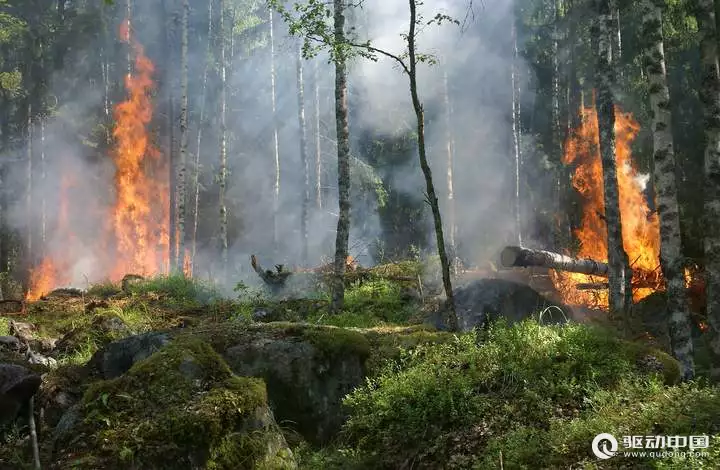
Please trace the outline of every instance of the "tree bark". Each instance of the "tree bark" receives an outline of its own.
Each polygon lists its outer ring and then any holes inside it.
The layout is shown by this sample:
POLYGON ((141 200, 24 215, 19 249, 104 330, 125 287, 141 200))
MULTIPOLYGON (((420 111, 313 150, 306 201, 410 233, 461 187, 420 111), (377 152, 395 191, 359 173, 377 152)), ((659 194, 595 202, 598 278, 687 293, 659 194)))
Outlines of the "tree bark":
POLYGON ((612 30, 612 38, 611 42, 612 46, 612 60, 616 65, 615 70, 621 80, 623 76, 621 61, 622 59, 622 39, 621 28, 620 7, 619 0, 611 0, 612 30))
MULTIPOLYGON (((335 104, 338 164, 338 195, 339 209, 336 236, 334 266, 334 281, 332 285, 332 292, 331 311, 337 313, 344 307, 344 277, 347 261, 349 240, 350 218, 350 161, 349 120, 347 78, 347 56, 342 47, 336 47, 335 66, 335 104)), ((334 14, 334 41, 336 46, 346 44, 345 27, 345 0, 333 0, 334 14)))
POLYGON ((704 207, 704 248, 706 279, 707 313, 710 340, 711 376, 715 381, 720 381, 720 72, 718 62, 718 39, 713 0, 696 0, 694 5, 700 36, 700 47, 702 70, 702 79, 700 93, 700 100, 703 107, 705 134, 704 171, 705 175, 704 190, 705 194, 704 207))
POLYGON ((448 225, 450 251, 455 257, 456 251, 456 213, 454 189, 454 176, 453 172, 454 164, 454 142, 451 125, 452 115, 452 107, 449 95, 447 71, 443 71, 443 88, 445 127, 446 133, 445 137, 447 158, 446 163, 447 199, 447 208, 449 216, 448 225))
POLYGON ((226 36, 225 19, 225 0, 219 0, 219 25, 220 47, 220 79, 221 83, 220 98, 220 160, 219 183, 219 214, 220 240, 219 238, 221 269, 221 279, 223 283, 227 280, 228 268, 228 221, 226 201, 227 167, 227 89, 226 69, 227 67, 226 52, 226 36))
POLYGON ((511 67, 512 107, 512 125, 514 160, 515 182, 514 208, 515 216, 515 228, 516 242, 521 246, 523 242, 522 231, 521 197, 522 199, 521 184, 522 159, 520 145, 520 131, 519 126, 520 110, 517 74, 517 64, 518 56, 516 19, 514 16, 512 20, 511 32, 513 44, 513 57, 511 67))
POLYGON ((208 0, 208 22, 207 43, 206 60, 203 74, 202 89, 202 93, 197 135, 197 142, 195 155, 193 184, 194 186, 194 197, 191 257, 191 266, 192 272, 196 272, 196 267, 195 259, 197 248, 197 237, 199 214, 200 186, 200 169, 203 128, 205 120, 207 97, 207 86, 210 63, 210 54, 212 50, 213 14, 213 0, 208 0))
POLYGON ((320 92, 318 66, 318 60, 314 60, 313 73, 314 93, 315 129, 314 127, 315 135, 315 204, 317 209, 322 209, 323 205, 322 198, 322 171, 321 132, 320 109, 320 92))
POLYGON ((667 315, 673 352, 683 368, 682 376, 686 379, 691 379, 694 374, 693 347, 691 332, 691 322, 684 278, 680 223, 676 176, 676 166, 673 145, 669 90, 667 82, 662 27, 662 4, 654 0, 643 0, 643 19, 640 37, 645 38, 644 64, 650 86, 649 90, 652 113, 652 122, 655 194, 660 224, 660 262, 667 289, 667 315))
POLYGON ((614 99, 612 89, 615 83, 615 72, 612 61, 612 41, 610 36, 613 20, 610 10, 609 0, 595 0, 597 17, 597 24, 594 28, 594 37, 597 47, 597 64, 596 77, 597 97, 596 106, 599 130, 599 141, 603 175, 605 218, 607 230, 609 270, 609 304, 611 315, 620 315, 623 320, 627 322, 627 312, 632 303, 632 294, 630 286, 631 274, 627 255, 623 246, 622 231, 616 161, 615 134, 615 120, 614 99))
MULTIPOLYGON (((46 144, 45 140, 45 116, 39 116, 40 140, 39 144, 40 162, 40 183, 42 188, 47 188, 47 169, 45 148, 46 144)), ((41 255, 44 259, 47 253, 47 199, 44 190, 41 195, 41 219, 40 223, 41 227, 41 255)))
POLYGON ((176 195, 177 244, 178 248, 176 257, 175 266, 178 273, 185 273, 185 262, 186 240, 185 234, 186 218, 186 173, 188 146, 188 30, 189 0, 183 0, 182 8, 181 55, 181 93, 180 126, 180 157, 177 170, 176 195))
POLYGON ((531 249, 518 246, 507 246, 502 251, 500 255, 500 260, 503 267, 540 267, 584 274, 607 277, 610 270, 608 264, 590 259, 578 259, 557 253, 543 250, 531 249))
POLYGON ((310 200, 310 177, 308 157, 307 138, 307 132, 305 114, 304 83, 303 70, 303 59, 300 44, 298 44, 297 57, 297 65, 296 70, 297 74, 298 100, 298 121, 300 136, 300 154, 301 164, 303 171, 303 192, 301 208, 301 259, 304 266, 308 264, 308 244, 309 240, 308 231, 308 219, 310 200))
MULTIPOLYGON (((33 214, 33 199, 32 194, 34 189, 33 180, 33 129, 32 104, 28 103, 26 109, 27 109, 26 132, 26 160, 26 202, 27 214, 33 214)), ((34 226, 32 217, 28 217, 27 236, 26 241, 27 259, 31 266, 35 265, 35 260, 33 254, 33 230, 34 226)))
POLYGON ((446 250, 440 209, 433 182, 431 170, 426 156, 424 111, 423 106, 419 99, 417 85, 416 29, 417 23, 416 0, 409 0, 410 14, 409 32, 407 37, 408 51, 410 91, 413 105, 417 120, 418 149, 421 168, 423 172, 426 184, 427 198, 432 210, 438 252, 441 264, 443 284, 447 300, 446 304, 448 311, 448 326, 453 331, 458 331, 458 323, 450 274, 450 266, 446 250))
MULTIPOLYGON (((167 115, 166 126, 168 142, 168 173, 170 193, 169 222, 169 270, 172 274, 177 271, 177 265, 176 263, 178 254, 177 247, 177 202, 176 183, 177 159, 175 155, 175 107, 174 80, 174 73, 166 72, 165 75, 166 97, 168 110, 167 115)), ((175 56, 173 52, 175 43, 172 36, 173 28, 168 26, 168 22, 175 23, 175 12, 171 12, 168 7, 167 0, 163 0, 162 4, 165 15, 163 22, 165 30, 165 53, 169 63, 173 63, 175 56)))
POLYGON ((279 210, 280 186, 280 164, 279 149, 278 126, 278 119, 276 105, 276 78, 275 55, 274 32, 274 10, 269 9, 269 30, 270 52, 270 67, 272 118, 273 122, 273 152, 275 173, 275 177, 273 189, 273 245, 275 250, 278 250, 279 240, 278 226, 279 210))

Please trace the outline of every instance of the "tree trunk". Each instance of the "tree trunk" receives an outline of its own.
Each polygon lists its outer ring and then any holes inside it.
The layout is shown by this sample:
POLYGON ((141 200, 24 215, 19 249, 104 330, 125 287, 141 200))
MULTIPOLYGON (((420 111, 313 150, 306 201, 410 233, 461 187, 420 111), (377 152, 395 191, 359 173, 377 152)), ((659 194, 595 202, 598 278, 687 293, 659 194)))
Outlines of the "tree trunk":
MULTIPOLYGON (((334 281, 332 285, 332 294, 331 311, 337 313, 341 311, 344 305, 344 277, 347 261, 349 240, 350 218, 350 160, 349 121, 346 54, 341 48, 337 48, 335 59, 335 105, 338 161, 338 195, 339 207, 336 237, 334 267, 334 281)), ((346 42, 345 33, 345 0, 333 0, 334 10, 334 43, 340 46, 346 42)))
POLYGON ((448 224, 449 240, 450 250, 454 257, 456 254, 456 211, 454 195, 454 177, 453 173, 454 161, 454 142, 451 125, 452 115, 452 107, 449 95, 447 71, 443 71, 443 85, 445 125, 446 135, 445 134, 447 156, 446 167, 447 189, 447 208, 449 216, 448 224))
POLYGON ((297 76, 298 98, 298 121, 300 136, 300 155, 303 172, 303 194, 301 208, 301 259, 304 266, 308 264, 308 244, 309 240, 308 229, 308 219, 310 200, 310 177, 308 157, 307 138, 307 132, 305 114, 304 83, 302 50, 299 43, 298 45, 297 56, 297 76))
POLYGON ((322 164, 321 139, 320 124, 321 126, 320 115, 320 92, 318 66, 318 59, 314 60, 313 75, 314 88, 315 134, 315 201, 317 209, 322 209, 322 164))
POLYGON ((700 98, 703 107, 706 144, 704 158, 705 162, 704 243, 706 277, 707 315, 709 325, 711 365, 711 378, 720 382, 720 73, 718 62, 717 26, 715 21, 714 2, 710 0, 695 0, 695 6, 700 40, 702 75, 700 98))
POLYGON ((552 101, 552 161, 557 162, 555 173, 555 179, 553 187, 553 205, 552 209, 553 219, 553 249, 559 249, 567 245, 569 240, 565 240, 567 211, 563 207, 563 196, 567 181, 565 169, 562 163, 563 151, 563 135, 561 123, 560 100, 561 91, 560 86, 559 48, 560 40, 560 27, 563 19, 562 14, 563 5, 561 0, 554 0, 554 7, 553 48, 553 78, 552 101))
POLYGON ((621 80, 623 76, 621 60, 622 58, 622 44, 621 25, 619 0, 611 0, 612 30, 612 61, 616 64, 615 66, 616 72, 621 80))
MULTIPOLYGON (((47 188, 47 172, 45 146, 45 121, 44 116, 39 116, 40 140, 39 147, 40 157, 40 182, 42 189, 47 188)), ((47 199, 44 191, 42 191, 41 198, 41 255, 44 259, 47 253, 47 199)))
POLYGON ((279 215, 280 181, 280 164, 279 149, 278 126, 278 119, 276 105, 276 79, 275 56, 274 31, 274 10, 269 8, 269 30, 270 52, 270 67, 272 118, 273 124, 273 152, 275 171, 275 177, 273 189, 273 246, 276 251, 279 245, 278 221, 279 215))
MULTIPOLYGON (((177 160, 175 156, 175 115, 174 72, 165 71, 165 79, 166 97, 168 110, 166 124, 168 156, 170 202, 169 213, 169 272, 174 273, 178 269, 176 264, 177 258, 177 195, 175 190, 176 186, 176 170, 177 160)), ((172 64, 175 58, 174 49, 175 44, 172 36, 173 28, 168 25, 168 22, 175 24, 175 12, 170 12, 167 3, 168 0, 163 0, 162 5, 165 16, 163 22, 165 30, 165 53, 169 63, 172 64)))
POLYGON ((227 166, 227 120, 226 116, 227 112, 226 46, 225 11, 225 0, 219 0, 219 8, 220 64, 221 93, 220 100, 220 160, 219 185, 219 216, 220 238, 221 282, 226 282, 228 271, 228 222, 226 202, 227 166))
POLYGON ((683 269, 682 247, 676 177, 676 166, 673 145, 669 91, 667 83, 662 27, 662 11, 654 0, 643 0, 643 19, 640 37, 647 40, 644 57, 644 64, 650 86, 650 96, 652 120, 655 194, 660 224, 660 261, 666 285, 669 329, 673 352, 682 365, 684 379, 691 379, 694 374, 693 347, 691 332, 691 323, 683 269))
POLYGON ((507 246, 502 251, 500 255, 500 260, 503 267, 541 267, 590 275, 604 276, 608 276, 609 270, 608 264, 589 259, 578 259, 550 251, 531 249, 518 246, 507 246))
MULTIPOLYGON (((26 157, 27 161, 26 172, 26 208, 29 215, 33 213, 33 199, 32 194, 34 189, 33 180, 33 130, 32 105, 28 102, 27 107, 26 136, 26 157)), ((27 252, 27 259, 32 267, 36 263, 33 254, 33 218, 29 216, 27 222, 28 223, 27 230, 26 248, 27 252)))
POLYGON ((194 169, 194 199, 193 218, 191 258, 191 266, 192 272, 196 272, 196 267, 195 259, 197 248, 197 236, 199 213, 200 186, 199 181, 201 156, 201 148, 206 109, 207 97, 207 86, 210 63, 210 54, 212 50, 213 14, 213 0, 208 0, 208 26, 206 60, 203 74, 202 89, 202 93, 197 135, 197 143, 195 155, 194 169))
POLYGON ((609 306, 612 315, 621 315, 626 322, 628 309, 632 304, 632 294, 630 286, 631 276, 627 254, 623 248, 621 219, 616 161, 615 136, 615 114, 612 90, 615 82, 615 72, 612 61, 611 33, 613 21, 608 0, 595 0, 598 15, 597 24, 593 29, 598 53, 596 76, 597 96, 596 105, 598 120, 600 150, 603 174, 605 217, 608 241, 609 279, 609 306))
POLYGON ((520 146, 520 134, 519 125, 520 111, 518 91, 517 66, 518 55, 516 19, 514 16, 512 20, 511 32, 513 44, 513 58, 511 66, 512 108, 512 125, 514 160, 515 182, 515 192, 514 199, 515 205, 514 210, 515 214, 515 228, 516 242, 521 246, 523 242, 522 234, 521 213, 521 180, 522 160, 520 146))
POLYGON ((179 273, 184 273, 186 244, 185 230, 186 222, 186 173, 188 146, 188 30, 189 0, 183 0, 182 9, 181 66, 181 99, 180 122, 180 159, 178 163, 176 187, 177 197, 176 212, 178 245, 175 267, 179 273))
POLYGON ((417 120, 418 149, 421 168, 423 172, 426 184, 427 198, 432 210, 438 252, 441 264, 443 284, 447 300, 446 304, 448 311, 448 326, 453 331, 458 331, 458 323, 450 274, 450 267, 445 244, 441 214, 426 153, 424 122, 424 110, 418 95, 417 80, 416 33, 417 21, 416 0, 409 0, 410 14, 409 32, 407 37, 408 49, 410 91, 413 105, 417 120))

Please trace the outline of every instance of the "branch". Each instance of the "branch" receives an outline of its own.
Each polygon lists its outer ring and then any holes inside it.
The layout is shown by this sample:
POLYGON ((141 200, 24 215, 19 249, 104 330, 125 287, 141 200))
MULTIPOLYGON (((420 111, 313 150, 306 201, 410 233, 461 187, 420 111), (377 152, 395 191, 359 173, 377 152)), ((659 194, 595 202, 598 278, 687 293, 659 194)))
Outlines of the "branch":
POLYGON ((410 70, 403 60, 398 56, 388 52, 381 49, 376 48, 372 46, 368 43, 364 44, 348 43, 350 46, 363 49, 379 54, 383 55, 396 61, 401 67, 405 73, 410 74, 410 70))

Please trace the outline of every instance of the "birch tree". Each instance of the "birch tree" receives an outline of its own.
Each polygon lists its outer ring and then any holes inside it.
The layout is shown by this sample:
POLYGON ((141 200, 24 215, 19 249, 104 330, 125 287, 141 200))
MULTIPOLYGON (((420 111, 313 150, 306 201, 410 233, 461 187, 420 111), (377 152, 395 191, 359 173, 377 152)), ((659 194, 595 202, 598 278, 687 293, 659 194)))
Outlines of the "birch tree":
POLYGON ((460 23, 444 14, 438 14, 426 22, 416 10, 422 2, 409 0, 409 31, 401 35, 407 47, 400 55, 373 47, 369 41, 359 43, 347 38, 344 29, 344 12, 345 4, 343 0, 334 0, 333 7, 334 24, 332 34, 324 20, 331 13, 322 3, 313 1, 294 5, 294 10, 300 14, 298 19, 277 0, 271 4, 280 11, 290 27, 291 34, 301 35, 305 40, 303 48, 306 54, 317 50, 312 44, 330 45, 331 58, 336 68, 336 118, 338 149, 339 216, 336 242, 335 275, 331 310, 336 311, 342 300, 344 293, 343 281, 347 256, 349 229, 349 189, 350 183, 346 61, 352 53, 375 61, 380 55, 394 61, 408 78, 413 109, 416 117, 419 160, 426 184, 426 200, 432 211, 438 253, 440 260, 448 315, 447 322, 451 330, 457 330, 458 326, 448 257, 439 205, 427 156, 425 141, 425 127, 424 108, 419 96, 417 84, 417 66, 421 63, 435 64, 436 60, 432 56, 416 52, 417 28, 434 24, 439 25, 447 21, 460 23))
POLYGON ((669 89, 667 83, 662 26, 662 9, 665 3, 660 0, 643 0, 642 5, 643 18, 640 37, 646 41, 643 62, 649 84, 650 100, 652 112, 652 124, 655 192, 660 225, 660 262, 667 289, 667 315, 673 352, 683 368, 682 376, 686 379, 691 379, 694 374, 693 347, 688 302, 684 279, 680 222, 676 178, 676 165, 673 144, 669 89))
POLYGON ((308 157, 306 121, 305 116, 304 82, 303 69, 303 60, 301 48, 298 45, 297 55, 296 72, 297 88, 298 110, 298 124, 300 135, 300 157, 303 174, 303 193, 301 207, 301 258, 303 265, 307 265, 308 259, 308 219, 310 200, 310 177, 308 157))
POLYGON ((273 188, 273 245, 276 250, 279 242, 278 226, 280 187, 280 165, 277 110, 276 107, 276 82, 275 49, 274 18, 274 12, 271 8, 268 13, 269 15, 269 32, 270 54, 270 81, 271 85, 272 127, 273 135, 272 140, 275 176, 273 188))
POLYGON ((595 0, 597 18, 592 33, 597 52, 596 86, 597 90, 596 108, 598 119, 600 155, 602 164, 605 214, 604 214, 607 230, 608 262, 610 267, 609 278, 609 305, 612 315, 622 315, 623 320, 627 318, 626 312, 632 303, 632 294, 630 283, 632 275, 629 266, 628 258, 623 246, 616 159, 615 136, 615 118, 614 99, 612 90, 616 80, 612 59, 612 41, 610 35, 613 23, 609 0, 595 0))
POLYGON ((208 18, 207 41, 206 57, 202 81, 202 86, 200 111, 197 134, 194 168, 193 184, 194 190, 193 224, 191 242, 191 249, 192 271, 195 272, 195 259, 197 248, 197 237, 199 214, 200 188, 200 183, 199 179, 201 164, 201 157, 203 130, 206 114, 208 76, 211 60, 210 61, 213 29, 213 0, 208 0, 208 18))
POLYGON ((513 57, 511 65, 512 108, 512 133, 514 157, 515 185, 514 203, 515 235, 517 244, 521 246, 523 244, 521 214, 522 205, 521 202, 521 181, 522 163, 519 122, 520 116, 520 111, 517 63, 518 57, 516 16, 512 18, 511 33, 513 45, 513 57))
POLYGON ((718 43, 714 4, 713 0, 694 0, 694 6, 700 37, 700 51, 702 71, 702 79, 700 93, 705 123, 704 182, 705 199, 704 204, 704 248, 706 280, 707 315, 710 332, 711 375, 714 380, 720 380, 720 72, 718 62, 718 43))
POLYGON ((178 164, 176 186, 176 204, 177 246, 178 246, 175 265, 178 272, 184 273, 184 266, 186 242, 185 232, 186 220, 186 173, 188 146, 188 30, 189 0, 183 0, 182 6, 181 45, 181 87, 180 132, 180 158, 178 164))
POLYGON ((228 258, 228 222, 226 196, 227 174, 227 84, 226 71, 227 67, 226 48, 225 9, 225 0, 219 0, 219 24, 220 58, 220 165, 218 182, 219 184, 219 222, 220 232, 219 241, 221 268, 221 278, 224 282, 227 278, 228 258))

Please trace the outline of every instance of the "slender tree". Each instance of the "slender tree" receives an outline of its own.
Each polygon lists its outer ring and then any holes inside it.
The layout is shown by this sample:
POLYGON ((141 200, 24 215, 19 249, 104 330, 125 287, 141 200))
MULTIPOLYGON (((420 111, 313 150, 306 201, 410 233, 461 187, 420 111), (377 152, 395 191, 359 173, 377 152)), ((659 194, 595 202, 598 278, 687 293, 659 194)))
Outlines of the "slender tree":
POLYGON ((322 163, 321 140, 320 100, 320 89, 318 67, 318 60, 315 60, 313 64, 314 101, 314 115, 315 123, 314 127, 315 143, 315 205, 317 209, 322 209, 323 205, 322 198, 322 163))
POLYGON ((303 59, 300 44, 298 44, 297 53, 296 71, 298 108, 298 123, 300 135, 300 154, 301 164, 303 171, 303 193, 301 207, 301 225, 300 229, 301 237, 301 258, 303 265, 307 265, 308 261, 308 222, 310 199, 310 175, 308 158, 307 137, 307 132, 305 114, 304 82, 303 67, 303 59))
POLYGON ((272 129, 273 135, 272 139, 275 176, 273 190, 273 247, 277 251, 279 242, 278 224, 279 212, 280 190, 280 178, 281 174, 279 149, 278 126, 278 116, 276 106, 276 77, 275 54, 274 10, 268 9, 269 21, 270 64, 271 103, 272 109, 272 129))
POLYGON ((221 279, 224 283, 227 279, 228 267, 228 221, 226 196, 227 174, 227 82, 226 71, 227 67, 226 48, 226 37, 227 33, 225 25, 225 0, 219 0, 219 26, 220 56, 220 152, 219 187, 219 219, 220 235, 219 241, 220 247, 221 279))
POLYGON ((443 70, 443 91, 445 130, 446 150, 447 157, 446 164, 447 202, 447 208, 449 216, 448 224, 449 242, 450 249, 454 256, 456 252, 456 233, 457 229, 454 184, 454 141, 451 122, 453 112, 449 94, 447 70, 443 70))
POLYGON ((212 49, 213 19, 213 4, 214 0, 208 0, 208 18, 207 41, 206 56, 202 82, 200 113, 198 124, 196 148, 195 155, 193 184, 194 190, 193 225, 192 232, 191 249, 192 271, 196 272, 196 265, 195 260, 197 248, 197 236, 199 216, 200 186, 199 176, 200 176, 203 127, 205 122, 206 112, 208 75, 211 61, 210 57, 212 49))
MULTIPOLYGON (((165 124, 166 128, 169 169, 168 175, 170 192, 169 225, 169 272, 176 272, 177 268, 177 196, 176 185, 177 159, 175 155, 176 146, 175 129, 175 110, 174 73, 166 72, 165 77, 166 84, 165 89, 166 93, 167 111, 165 124)), ((175 43, 173 37, 176 19, 175 11, 171 10, 168 4, 168 0, 162 0, 162 6, 165 17, 164 23, 165 52, 171 64, 175 56, 175 43)))
POLYGON ((689 310, 684 278, 679 210, 677 194, 675 154, 674 156, 669 91, 667 82, 662 27, 662 10, 665 2, 656 0, 642 0, 643 18, 640 36, 646 41, 643 61, 649 83, 650 99, 652 111, 652 123, 655 191, 660 225, 660 262, 667 288, 667 310, 673 353, 682 365, 684 378, 689 379, 694 376, 693 348, 689 310))
POLYGON ((511 33, 513 45, 513 59, 511 65, 512 109, 512 132, 514 156, 515 183, 514 208, 516 241, 518 245, 523 245, 521 214, 521 200, 522 196, 521 191, 521 183, 522 161, 519 124, 520 114, 519 91, 517 72, 518 51, 516 18, 512 18, 511 33))
POLYGON ((178 163, 176 182, 176 200, 177 250, 175 265, 178 272, 184 272, 186 244, 185 228, 186 224, 186 180, 188 145, 188 32, 189 0, 183 0, 182 7, 181 46, 181 93, 180 116, 180 157, 178 163))
POLYGON ((348 255, 350 223, 350 151, 347 76, 347 62, 348 54, 345 30, 345 12, 346 4, 345 0, 333 0, 335 71, 335 103, 338 167, 338 190, 339 212, 336 235, 334 267, 334 277, 331 310, 338 313, 344 306, 344 299, 345 285, 344 280, 348 255))
POLYGON ((700 96, 703 109, 705 134, 704 175, 705 179, 703 187, 705 195, 704 208, 704 244, 707 308, 707 315, 710 335, 711 375, 714 380, 720 381, 720 70, 718 62, 718 37, 713 0, 695 0, 693 5, 698 24, 698 30, 700 34, 700 50, 702 73, 700 96))
POLYGON ((609 306, 613 315, 622 315, 623 320, 627 320, 627 309, 632 305, 632 294, 630 283, 632 275, 629 266, 628 258, 623 246, 616 159, 615 136, 615 114, 613 88, 616 80, 612 59, 612 41, 610 35, 613 23, 613 17, 610 10, 610 0, 595 0, 597 22, 593 29, 594 41, 597 47, 597 60, 596 81, 597 93, 596 106, 598 119, 600 152, 603 172, 605 219, 607 230, 608 262, 610 267, 609 278, 609 306))

